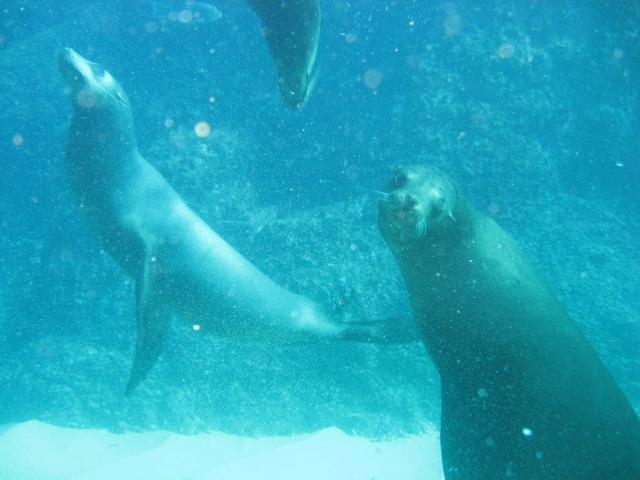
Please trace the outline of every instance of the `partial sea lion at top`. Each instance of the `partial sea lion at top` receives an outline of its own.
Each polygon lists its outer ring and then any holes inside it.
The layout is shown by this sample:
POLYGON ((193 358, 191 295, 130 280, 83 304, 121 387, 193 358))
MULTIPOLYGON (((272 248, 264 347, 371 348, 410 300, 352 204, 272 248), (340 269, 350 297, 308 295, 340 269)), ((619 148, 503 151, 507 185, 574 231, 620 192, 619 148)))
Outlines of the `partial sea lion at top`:
POLYGON ((281 96, 285 103, 293 108, 301 109, 307 100, 313 88, 317 71, 316 66, 317 55, 321 24, 321 16, 318 0, 247 0, 260 20, 263 34, 270 50, 277 76, 277 81, 281 96))
POLYGON ((163 340, 173 313, 190 322, 197 329, 236 340, 268 343, 342 341, 346 340, 388 343, 412 341, 415 334, 400 324, 386 321, 342 322, 329 316, 315 303, 306 297, 287 290, 270 279, 217 234, 189 207, 156 169, 138 151, 130 103, 123 89, 110 73, 100 65, 85 59, 71 49, 65 49, 59 56, 59 66, 69 88, 73 110, 65 162, 65 173, 78 207, 107 251, 135 281, 138 336, 134 363, 127 388, 129 393, 144 379, 160 353, 163 340))
POLYGON ((379 227, 400 268, 423 341, 439 373, 442 393, 441 448, 446 480, 490 480, 503 479, 552 480, 640 480, 640 421, 628 400, 585 337, 513 239, 489 217, 474 208, 448 176, 434 167, 416 165, 398 170, 379 204, 379 227))

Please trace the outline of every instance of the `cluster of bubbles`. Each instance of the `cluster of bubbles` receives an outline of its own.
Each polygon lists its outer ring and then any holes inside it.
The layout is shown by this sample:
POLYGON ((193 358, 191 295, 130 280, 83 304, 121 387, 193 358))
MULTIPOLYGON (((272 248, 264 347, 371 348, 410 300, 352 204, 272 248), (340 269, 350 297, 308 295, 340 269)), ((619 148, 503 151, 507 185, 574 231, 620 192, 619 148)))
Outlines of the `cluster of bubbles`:
MULTIPOLYGON (((201 120, 194 125, 193 130, 196 136, 202 139, 206 138, 210 136, 212 132, 212 127, 207 121, 201 120)), ((175 121, 171 118, 166 118, 163 123, 164 127, 168 129, 172 129, 175 125, 175 121)))
POLYGON ((350 32, 352 33, 342 33, 341 36, 343 36, 346 43, 351 44, 355 43, 358 39, 358 35, 354 33, 350 32))
POLYGON ((214 5, 206 2, 193 0, 188 0, 183 4, 184 8, 176 9, 161 2, 155 2, 150 5, 149 9, 151 13, 145 16, 150 19, 145 26, 146 33, 153 33, 173 25, 180 25, 205 24, 212 23, 222 18, 222 12, 214 5))
POLYGON ((456 35, 461 32, 464 26, 464 23, 461 16, 458 14, 456 4, 449 2, 444 2, 443 9, 446 15, 443 24, 444 29, 447 36, 452 36, 456 35))

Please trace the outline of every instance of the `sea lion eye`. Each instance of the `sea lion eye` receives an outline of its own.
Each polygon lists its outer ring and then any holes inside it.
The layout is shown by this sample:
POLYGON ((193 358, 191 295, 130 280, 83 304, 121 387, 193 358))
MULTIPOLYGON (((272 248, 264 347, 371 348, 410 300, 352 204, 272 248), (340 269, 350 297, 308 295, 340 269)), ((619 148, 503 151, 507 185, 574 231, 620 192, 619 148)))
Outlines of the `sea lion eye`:
POLYGON ((400 188, 406 185, 408 179, 406 173, 402 172, 398 172, 394 177, 392 183, 393 188, 400 188))

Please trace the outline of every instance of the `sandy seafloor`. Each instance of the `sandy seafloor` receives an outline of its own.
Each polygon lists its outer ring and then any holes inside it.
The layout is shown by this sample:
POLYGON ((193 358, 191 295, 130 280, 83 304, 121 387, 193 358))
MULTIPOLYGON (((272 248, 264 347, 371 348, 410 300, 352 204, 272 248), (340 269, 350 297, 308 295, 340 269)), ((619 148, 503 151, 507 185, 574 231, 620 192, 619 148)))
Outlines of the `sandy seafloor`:
POLYGON ((439 387, 437 375, 422 346, 312 345, 273 348, 202 337, 176 318, 158 365, 130 399, 123 396, 135 339, 132 282, 101 249, 78 215, 66 189, 62 167, 70 110, 56 63, 57 50, 67 45, 110 69, 131 97, 141 151, 214 229, 274 279, 349 318, 407 317, 410 313, 400 277, 376 226, 374 190, 382 190, 395 167, 418 160, 435 164, 452 174, 477 207, 489 213, 521 243, 614 375, 636 409, 640 412, 640 220, 639 51, 637 36, 640 14, 637 2, 580 6, 571 2, 450 2, 428 5, 360 2, 325 2, 318 84, 304 112, 287 111, 278 97, 270 59, 253 16, 244 3, 217 4, 224 16, 212 24, 148 26, 159 19, 147 13, 145 2, 67 2, 64 7, 46 1, 16 2, 0 9, 0 277, 0 479, 179 478, 285 478, 440 479, 438 444, 439 387), (192 127, 203 119, 213 126, 210 137, 198 139, 192 127), (363 79, 382 78, 375 86, 363 79))
POLYGON ((376 441, 367 438, 348 435, 334 427, 303 435, 262 437, 256 438, 217 433, 182 435, 165 431, 140 433, 114 434, 103 430, 62 428, 34 421, 7 428, 0 437, 0 462, 4 478, 16 480, 100 480, 111 478, 126 480, 230 480, 245 479, 268 480, 294 480, 302 478, 313 480, 410 480, 414 479, 435 480, 443 479, 438 435, 435 431, 396 440, 376 441))

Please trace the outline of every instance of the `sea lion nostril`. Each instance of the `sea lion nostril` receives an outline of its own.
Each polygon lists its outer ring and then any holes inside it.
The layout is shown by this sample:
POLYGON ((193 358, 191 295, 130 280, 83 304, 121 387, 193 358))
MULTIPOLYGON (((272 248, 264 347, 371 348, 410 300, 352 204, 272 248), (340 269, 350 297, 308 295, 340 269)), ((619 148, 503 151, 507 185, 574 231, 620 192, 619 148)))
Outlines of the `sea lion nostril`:
POLYGON ((406 195, 404 199, 404 204, 403 206, 408 209, 413 207, 417 205, 417 201, 415 197, 412 195, 406 195))
POLYGON ((392 193, 389 197, 389 203, 394 209, 401 210, 408 210, 414 207, 417 203, 416 198, 412 195, 401 193, 392 193))

